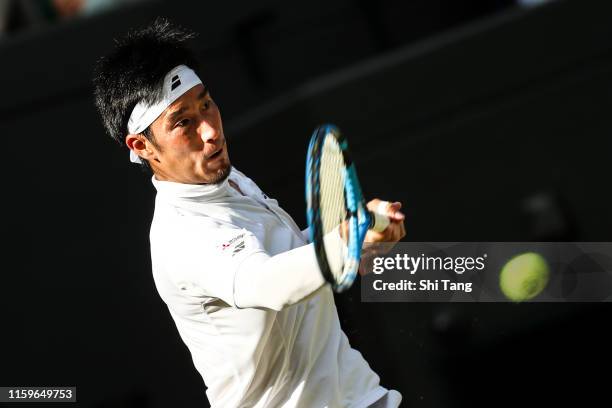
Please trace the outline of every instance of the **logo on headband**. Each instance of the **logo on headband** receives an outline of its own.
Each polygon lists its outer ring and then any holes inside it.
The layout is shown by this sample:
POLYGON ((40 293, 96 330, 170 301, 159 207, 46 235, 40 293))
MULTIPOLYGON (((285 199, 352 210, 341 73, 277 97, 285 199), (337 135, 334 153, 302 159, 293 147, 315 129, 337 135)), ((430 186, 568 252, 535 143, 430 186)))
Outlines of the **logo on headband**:
POLYGON ((144 101, 138 102, 132 111, 128 123, 128 132, 132 134, 136 134, 140 133, 153 123, 161 114, 162 112, 183 94, 202 82, 193 70, 184 65, 179 65, 173 69, 164 77, 163 88, 163 93, 160 101, 150 104, 144 101))
POLYGON ((180 79, 178 75, 176 75, 172 78, 171 83, 172 81, 171 90, 172 91, 174 91, 177 87, 181 85, 181 83, 180 79))

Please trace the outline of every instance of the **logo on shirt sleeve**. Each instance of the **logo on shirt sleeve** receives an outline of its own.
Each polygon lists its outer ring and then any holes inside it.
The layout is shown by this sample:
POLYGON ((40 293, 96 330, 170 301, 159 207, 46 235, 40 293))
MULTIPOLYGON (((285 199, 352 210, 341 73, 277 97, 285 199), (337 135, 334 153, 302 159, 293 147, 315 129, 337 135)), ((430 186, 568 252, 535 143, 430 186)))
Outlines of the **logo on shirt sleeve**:
POLYGON ((242 233, 233 238, 228 241, 221 244, 221 250, 225 253, 231 253, 233 256, 245 249, 245 240, 244 242, 245 233, 242 233))
POLYGON ((244 249, 245 249, 245 244, 244 242, 240 242, 235 246, 233 251, 232 256, 236 254, 244 249))

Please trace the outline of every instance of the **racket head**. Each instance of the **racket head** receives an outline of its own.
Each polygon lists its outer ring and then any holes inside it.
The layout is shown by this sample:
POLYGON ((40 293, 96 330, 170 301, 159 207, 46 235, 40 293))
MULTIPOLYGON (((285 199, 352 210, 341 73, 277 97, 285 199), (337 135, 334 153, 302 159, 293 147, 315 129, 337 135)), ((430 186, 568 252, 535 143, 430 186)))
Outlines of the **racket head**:
POLYGON ((328 124, 317 127, 314 131, 308 148, 306 170, 306 187, 307 217, 311 241, 314 245, 316 255, 322 274, 336 292, 342 292, 351 286, 357 275, 363 241, 371 220, 367 210, 355 169, 348 147, 348 142, 337 127, 328 124), (324 240, 325 235, 341 225, 340 230, 346 243, 346 249, 333 251, 328 247, 329 243, 324 240), (339 262, 330 262, 329 253, 343 253, 340 269, 333 271, 329 263, 337 264, 339 262))

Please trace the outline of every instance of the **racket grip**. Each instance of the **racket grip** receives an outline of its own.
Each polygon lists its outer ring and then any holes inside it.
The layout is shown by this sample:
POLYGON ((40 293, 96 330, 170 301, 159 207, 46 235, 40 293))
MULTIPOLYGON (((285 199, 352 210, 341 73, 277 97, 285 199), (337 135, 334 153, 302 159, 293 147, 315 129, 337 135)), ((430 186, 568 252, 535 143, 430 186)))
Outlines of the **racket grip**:
POLYGON ((385 201, 381 201, 377 206, 375 211, 370 213, 371 220, 370 225, 370 229, 371 229, 377 232, 382 232, 387 228, 390 223, 390 221, 387 215, 386 216, 389 202, 385 201))

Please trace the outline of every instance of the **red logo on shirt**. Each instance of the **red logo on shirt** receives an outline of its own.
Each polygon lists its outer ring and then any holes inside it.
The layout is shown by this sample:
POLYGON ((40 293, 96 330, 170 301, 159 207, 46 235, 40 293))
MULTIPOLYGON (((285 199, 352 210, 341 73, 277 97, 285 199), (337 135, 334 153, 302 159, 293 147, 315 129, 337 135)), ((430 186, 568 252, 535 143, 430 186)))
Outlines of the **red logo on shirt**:
POLYGON ((226 242, 221 245, 221 250, 224 251, 228 248, 232 246, 235 246, 234 250, 232 255, 233 255, 245 248, 244 240, 240 241, 242 242, 237 243, 237 241, 244 237, 246 235, 243 233, 226 242))

